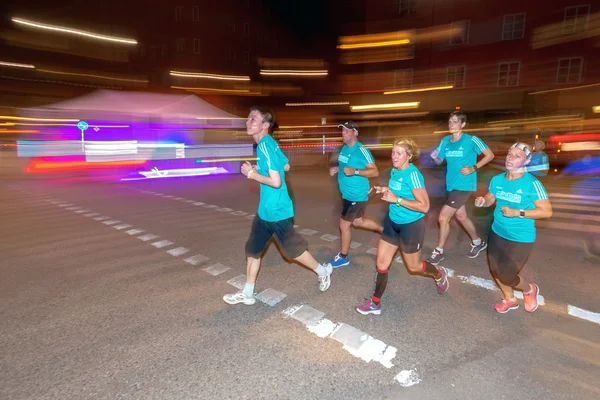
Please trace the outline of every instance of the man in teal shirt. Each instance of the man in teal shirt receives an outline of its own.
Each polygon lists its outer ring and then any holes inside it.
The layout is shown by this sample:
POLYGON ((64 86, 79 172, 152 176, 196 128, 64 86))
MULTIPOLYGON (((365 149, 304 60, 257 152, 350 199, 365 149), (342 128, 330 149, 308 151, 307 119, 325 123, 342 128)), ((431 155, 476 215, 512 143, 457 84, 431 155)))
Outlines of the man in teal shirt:
POLYGON ((226 294, 222 299, 229 304, 238 304, 253 305, 255 302, 254 289, 261 262, 262 254, 273 236, 286 258, 295 260, 311 269, 318 275, 319 289, 324 292, 329 288, 332 269, 330 265, 320 265, 307 250, 308 246, 306 240, 295 231, 293 220, 294 214, 293 205, 285 181, 285 172, 290 170, 289 161, 281 151, 276 141, 268 134, 274 123, 273 113, 266 108, 258 107, 252 107, 246 123, 247 134, 252 137, 257 144, 257 164, 253 166, 248 162, 243 163, 241 167, 241 173, 247 177, 260 183, 260 198, 257 214, 254 218, 249 238, 245 247, 247 262, 246 282, 242 290, 232 294, 226 294))
POLYGON ((428 260, 431 264, 436 265, 444 259, 444 249, 450 230, 450 221, 454 214, 472 240, 467 256, 471 258, 477 257, 481 251, 487 247, 487 243, 480 238, 473 223, 466 213, 465 203, 472 193, 476 191, 477 181, 477 171, 494 159, 494 154, 482 140, 477 137, 463 133, 463 129, 466 125, 467 118, 464 113, 457 111, 450 114, 448 123, 450 135, 443 138, 437 148, 431 153, 431 157, 438 165, 447 160, 446 188, 448 195, 447 200, 440 213, 438 220, 440 226, 437 246, 428 260), (477 161, 477 156, 483 154, 482 160, 477 161))
POLYGON ((343 144, 338 157, 338 166, 330 167, 330 176, 337 174, 339 187, 342 195, 343 203, 339 226, 341 237, 341 250, 329 263, 334 268, 345 266, 350 263, 348 255, 351 242, 351 226, 382 233, 383 227, 372 219, 364 217, 364 211, 368 198, 370 187, 369 178, 379 177, 379 172, 371 153, 357 138, 359 129, 353 121, 348 121, 337 126, 342 129, 343 144))

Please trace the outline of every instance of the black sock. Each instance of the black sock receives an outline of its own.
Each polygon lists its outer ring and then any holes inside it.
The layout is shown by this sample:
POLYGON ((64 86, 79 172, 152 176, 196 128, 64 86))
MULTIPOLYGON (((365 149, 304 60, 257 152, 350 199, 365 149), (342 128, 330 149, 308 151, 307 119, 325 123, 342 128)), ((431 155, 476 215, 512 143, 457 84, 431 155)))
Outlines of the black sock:
POLYGON ((387 285, 388 277, 388 271, 381 271, 377 270, 375 290, 372 300, 375 304, 379 305, 380 300, 383 295, 387 285))
POLYGON ((422 269, 421 275, 426 277, 430 277, 435 279, 439 279, 441 276, 441 274, 437 268, 433 265, 427 261, 423 260, 422 263, 423 268, 422 269))
POLYGON ((346 254, 340 253, 340 256, 343 258, 347 258, 348 256, 347 252, 346 254))

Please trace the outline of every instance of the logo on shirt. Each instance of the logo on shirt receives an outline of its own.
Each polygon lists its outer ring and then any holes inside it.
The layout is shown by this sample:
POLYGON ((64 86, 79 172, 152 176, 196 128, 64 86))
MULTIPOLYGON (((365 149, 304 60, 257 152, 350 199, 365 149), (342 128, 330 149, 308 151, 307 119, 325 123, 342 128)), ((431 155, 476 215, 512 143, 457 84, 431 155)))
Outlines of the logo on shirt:
POLYGON ((462 145, 460 148, 459 146, 459 150, 463 150, 463 149, 462 145))
POLYGON ((522 199, 521 195, 513 193, 511 193, 503 191, 498 191, 500 192, 497 192, 495 197, 498 199, 504 200, 513 203, 521 203, 521 199, 522 199))
POLYGON ((521 189, 519 189, 515 192, 521 194, 523 193, 521 189))
POLYGON ((344 163, 348 163, 349 159, 349 156, 345 156, 340 154, 338 158, 339 162, 344 163))
POLYGON ((390 184, 389 188, 393 190, 401 190, 402 186, 402 179, 398 180, 400 181, 396 181, 390 182, 390 184))
POLYGON ((463 152, 464 151, 460 150, 449 151, 447 149, 445 153, 446 157, 458 157, 462 158, 463 156, 463 152))

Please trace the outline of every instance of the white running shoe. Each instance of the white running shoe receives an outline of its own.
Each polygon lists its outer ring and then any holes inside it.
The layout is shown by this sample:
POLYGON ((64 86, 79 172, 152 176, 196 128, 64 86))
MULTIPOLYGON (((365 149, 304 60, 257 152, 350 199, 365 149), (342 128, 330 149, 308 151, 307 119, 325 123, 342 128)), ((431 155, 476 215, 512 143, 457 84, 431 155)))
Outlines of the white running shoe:
POLYGON ((327 274, 322 276, 320 274, 318 277, 319 286, 319 290, 324 292, 325 291, 330 287, 331 281, 331 275, 333 271, 333 267, 329 263, 325 265, 324 266, 327 272, 327 274))
POLYGON ((233 294, 227 294, 223 296, 223 299, 226 303, 231 304, 237 304, 242 303, 246 305, 251 305, 255 304, 256 300, 255 300, 254 296, 248 297, 250 296, 246 296, 241 290, 233 294))

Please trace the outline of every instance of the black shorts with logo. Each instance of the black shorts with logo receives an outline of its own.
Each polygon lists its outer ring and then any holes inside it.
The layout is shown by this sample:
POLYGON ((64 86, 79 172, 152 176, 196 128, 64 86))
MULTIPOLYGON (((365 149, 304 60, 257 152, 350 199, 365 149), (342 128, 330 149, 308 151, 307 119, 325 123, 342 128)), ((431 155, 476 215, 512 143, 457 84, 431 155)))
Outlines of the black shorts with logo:
POLYGON ((412 254, 421 250, 425 232, 425 222, 423 217, 413 222, 405 224, 398 224, 392 221, 388 215, 384 223, 382 238, 386 242, 400 247, 402 252, 406 254, 412 254))
POLYGON ((273 237, 286 258, 289 259, 294 259, 304 253, 308 248, 308 244, 304 237, 295 231, 293 222, 293 218, 290 218, 275 222, 270 222, 262 220, 257 214, 253 221, 249 238, 245 246, 245 251, 247 256, 255 258, 260 258, 272 237, 273 237))
POLYGON ((346 221, 351 222, 358 218, 361 218, 364 214, 364 212, 367 202, 355 202, 343 199, 343 206, 341 214, 341 218, 346 221))
POLYGON ((490 270, 493 275, 506 285, 513 287, 519 284, 519 279, 518 274, 524 266, 534 246, 534 243, 525 243, 508 240, 500 236, 491 230, 489 234, 487 251, 490 270))
POLYGON ((461 208, 466 202, 470 196, 474 192, 468 191, 452 190, 454 191, 447 192, 447 199, 445 205, 446 205, 452 208, 457 209, 461 208))

